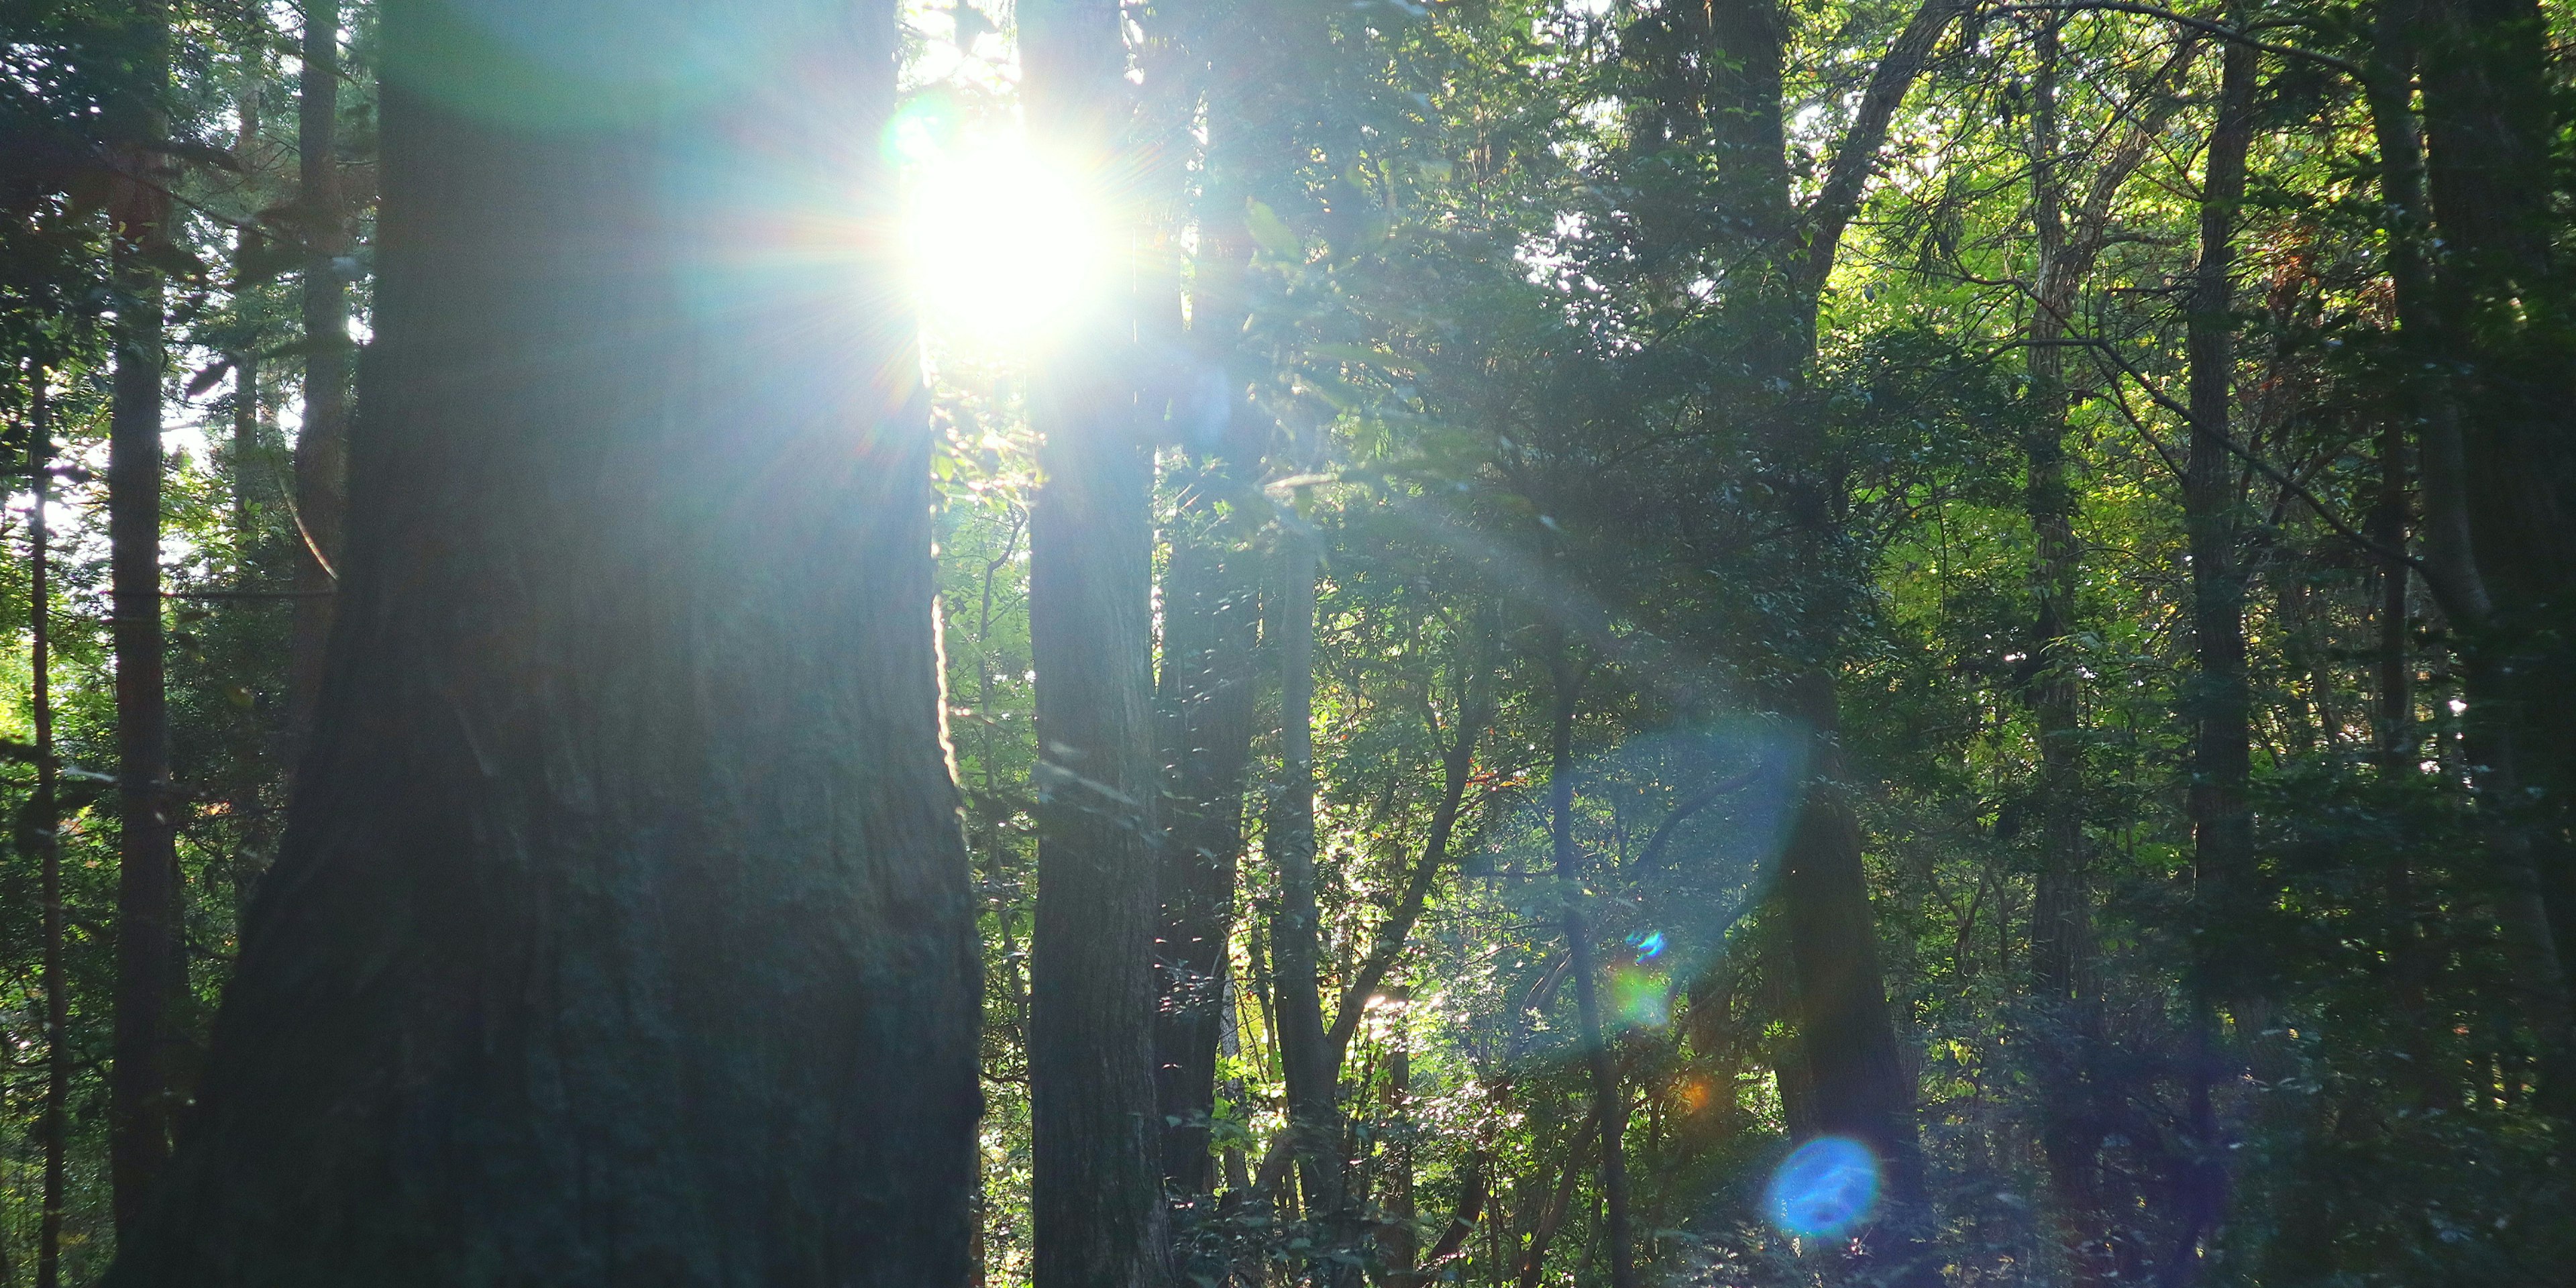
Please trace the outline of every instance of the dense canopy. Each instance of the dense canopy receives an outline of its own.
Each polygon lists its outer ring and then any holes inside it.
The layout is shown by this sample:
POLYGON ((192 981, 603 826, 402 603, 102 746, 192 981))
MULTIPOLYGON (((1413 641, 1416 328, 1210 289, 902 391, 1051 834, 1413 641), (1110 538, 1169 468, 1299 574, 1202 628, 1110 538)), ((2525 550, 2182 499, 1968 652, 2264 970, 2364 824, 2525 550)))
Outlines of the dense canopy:
POLYGON ((0 1, 0 803, 0 1284, 1002 1284, 1086 1288, 2555 1284, 2576 1259, 2576 314, 2576 14, 2551 0, 781 0, 0 1))

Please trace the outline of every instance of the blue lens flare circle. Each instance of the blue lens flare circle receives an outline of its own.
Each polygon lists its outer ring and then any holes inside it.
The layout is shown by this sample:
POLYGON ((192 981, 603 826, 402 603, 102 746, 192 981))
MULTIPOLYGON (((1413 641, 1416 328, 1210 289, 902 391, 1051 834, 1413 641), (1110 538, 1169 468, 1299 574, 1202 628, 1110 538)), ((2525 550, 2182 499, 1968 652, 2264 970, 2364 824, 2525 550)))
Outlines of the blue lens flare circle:
POLYGON ((1801 1237, 1829 1237, 1841 1235, 1866 1220, 1875 1205, 1880 1184, 1877 1162, 1867 1147, 1846 1137, 1821 1137, 1799 1147, 1780 1163, 1769 1182, 1764 1203, 1771 1218, 1784 1232, 1801 1237))

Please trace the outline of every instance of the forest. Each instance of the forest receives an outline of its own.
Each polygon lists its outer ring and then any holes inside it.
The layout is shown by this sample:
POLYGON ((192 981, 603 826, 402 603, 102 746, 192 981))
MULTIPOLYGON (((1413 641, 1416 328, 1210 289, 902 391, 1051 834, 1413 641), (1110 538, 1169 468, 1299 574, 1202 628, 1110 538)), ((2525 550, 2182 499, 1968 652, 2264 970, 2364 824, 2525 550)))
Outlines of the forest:
POLYGON ((2576 1275, 2576 484, 2576 181, 2576 9, 2524 0, 5 0, 0 10, 0 1288, 1893 1288, 2556 1285, 2576 1275))

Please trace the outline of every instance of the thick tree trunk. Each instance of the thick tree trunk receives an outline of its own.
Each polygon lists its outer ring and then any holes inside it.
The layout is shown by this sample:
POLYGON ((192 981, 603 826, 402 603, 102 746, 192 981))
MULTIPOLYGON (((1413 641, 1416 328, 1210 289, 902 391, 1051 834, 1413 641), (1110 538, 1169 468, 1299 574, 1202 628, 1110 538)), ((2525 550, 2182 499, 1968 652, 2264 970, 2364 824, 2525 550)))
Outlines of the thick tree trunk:
POLYGON ((1786 523, 1803 585, 1782 629, 1780 708, 1807 730, 1806 780, 1776 881, 1796 984, 1798 1027, 1809 1092, 1800 1111, 1820 1133, 1852 1137, 1870 1148, 1883 1171, 1886 1214, 1865 1237, 1867 1252, 1890 1282, 1918 1288, 1937 1286, 1940 1268, 1925 1239, 1928 1210, 1912 1086, 1901 1060, 1884 990, 1857 817, 1849 800, 1833 665, 1849 610, 1849 571, 1838 566, 1839 500, 1816 414, 1801 392, 1813 354, 1817 301, 1842 224, 1850 218, 1896 105, 1953 10, 1940 0, 1923 4, 1880 64, 1826 184, 1832 203, 1820 199, 1802 230, 1791 204, 1781 98, 1788 14, 1767 0, 1729 0, 1712 8, 1712 37, 1724 61, 1712 78, 1710 119, 1722 170, 1734 174, 1722 197, 1740 284, 1747 384, 1763 394, 1786 523))
POLYGON ((2069 406, 2063 338, 2090 257, 2069 241, 2061 167, 2066 161, 2057 104, 2062 14, 2040 18, 2031 101, 2032 196, 2037 257, 2027 354, 2032 419, 2025 435, 2026 471, 2025 507, 2035 541, 2029 578, 2034 606, 2026 695, 2036 727, 2040 766, 2037 783, 2041 851, 2031 921, 2031 989, 2048 1027, 2034 1047, 2043 1075, 2037 1086, 2041 1143, 2057 1236, 2076 1284, 2097 1285, 2116 1273, 2095 1173, 2099 1138, 2086 1075, 2095 1027, 2090 983, 2091 917, 2081 718, 2081 665, 2077 655, 2076 597, 2080 575, 2075 496, 2065 444, 2069 406))
POLYGON ((118 122, 124 178, 112 211, 111 287, 117 311, 110 333, 114 353, 108 478, 120 830, 115 1007, 109 1080, 109 1154, 117 1225, 122 1230, 133 1223, 167 1160, 173 1104, 173 1013, 185 971, 179 923, 179 889, 169 776, 160 567, 165 286, 153 259, 167 245, 172 171, 158 145, 168 128, 160 102, 168 72, 168 13, 157 3, 144 6, 139 22, 148 24, 150 48, 118 122))
POLYGON ((1623 1148, 1628 1105, 1600 1010, 1596 961, 1583 908, 1582 872, 1572 826, 1576 784, 1571 737, 1579 709, 1580 676, 1561 629, 1549 630, 1547 663, 1555 699, 1551 727, 1550 794, 1550 832, 1554 874, 1565 902, 1561 918, 1575 987, 1579 1032, 1592 1082, 1591 1114, 1602 1133, 1600 1171, 1605 1211, 1605 1233, 1613 1288, 1634 1288, 1637 1281, 1630 1224, 1629 1191, 1623 1148))
POLYGON ((2437 535, 2460 547, 2492 601, 2477 619, 2459 619, 2470 723, 2487 749, 2481 808, 2490 813, 2505 898, 2499 909, 2526 991, 2524 1010, 2543 1053, 2545 1100, 2562 1118, 2576 1115, 2576 1052, 2570 1049, 2568 944, 2576 935, 2576 694, 2567 683, 2569 623, 2576 620, 2576 449, 2569 433, 2576 400, 2576 343, 2567 286, 2556 266, 2559 219, 2544 173, 2560 126, 2550 69, 2548 23, 2536 0, 2442 0, 2422 4, 2418 26, 2429 198, 2439 231, 2432 289, 2459 414, 2438 428, 2449 441, 2423 455, 2428 542, 2437 535))
POLYGON ((299 223, 305 239, 301 292, 305 353, 303 414, 294 453, 293 515, 298 529, 294 604, 290 638, 287 761, 292 774, 311 742, 335 603, 335 568, 340 559, 347 506, 349 394, 352 354, 346 286, 338 260, 348 252, 347 211, 340 192, 337 119, 340 72, 340 0, 304 0, 299 91, 299 223))
MULTIPOLYGON (((1055 348, 1032 386, 1031 425, 1044 437, 1037 461, 1045 483, 1032 506, 1029 610, 1040 746, 1038 888, 1032 944, 1029 1053, 1033 1123, 1033 1273, 1038 1288, 1146 1288, 1164 1279, 1167 1219, 1161 1193, 1152 1045, 1157 996, 1154 966, 1157 773, 1153 713, 1151 462, 1138 412, 1134 302, 1120 280, 1102 318, 1055 348)), ((1101 173, 1110 165, 1127 128, 1125 54, 1118 7, 1107 0, 1048 0, 1019 10, 1029 118, 1045 143, 1101 173)))
POLYGON ((675 1284, 912 1288, 967 1280, 980 994, 974 908, 941 736, 928 513, 928 434, 907 326, 885 312, 891 274, 874 245, 811 247, 801 230, 888 210, 875 142, 895 92, 893 8, 778 4, 757 17, 696 0, 625 25, 548 9, 538 53, 563 65, 532 83, 521 51, 464 42, 434 0, 394 0, 383 8, 385 196, 367 415, 354 442, 348 595, 283 853, 256 896, 182 1155, 107 1279, 119 1288, 675 1284), (689 66, 686 84, 636 79, 689 66))
MULTIPOLYGON (((2456 342, 2462 391, 2475 410, 2468 427, 2481 563, 2517 633, 2540 626, 2520 613, 2565 613, 2576 581, 2576 451, 2565 434, 2576 373, 2569 371, 2568 302, 2556 269, 2551 185, 2534 177, 2546 173, 2555 134, 2548 23, 2537 0, 2432 0, 2422 6, 2420 58, 2431 204, 2440 226, 2437 296, 2456 342)), ((2531 716, 2563 719, 2569 705, 2555 695, 2535 693, 2531 716)))
POLYGON ((1808 728, 1808 781, 1782 861, 1779 882, 1795 976, 1797 1010, 1809 1085, 1809 1111, 1818 1134, 1848 1137, 1869 1147, 1883 1172, 1886 1212, 1867 1239, 1868 1252, 1890 1283, 1937 1286, 1940 1269, 1924 1239, 1928 1220, 1924 1164, 1915 1124, 1914 1090, 1900 1059, 1889 1009, 1863 865, 1860 826, 1852 806, 1840 747, 1837 702, 1830 676, 1814 671, 1793 679, 1788 712, 1808 728))

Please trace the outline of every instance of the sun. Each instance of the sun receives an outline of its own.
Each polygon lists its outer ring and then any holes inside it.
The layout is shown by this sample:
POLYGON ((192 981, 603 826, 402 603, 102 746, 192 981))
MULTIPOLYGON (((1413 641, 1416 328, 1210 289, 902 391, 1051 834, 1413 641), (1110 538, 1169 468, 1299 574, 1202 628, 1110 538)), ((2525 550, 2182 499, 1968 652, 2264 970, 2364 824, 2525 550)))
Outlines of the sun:
POLYGON ((919 114, 897 120, 893 143, 903 171, 903 248, 905 276, 924 329, 939 343, 1005 351, 1035 350, 1081 326, 1101 306, 1116 249, 1095 187, 1081 173, 1034 150, 1017 128, 978 131, 919 114))

